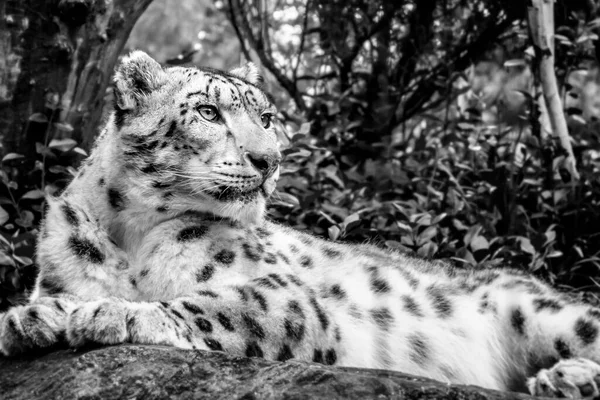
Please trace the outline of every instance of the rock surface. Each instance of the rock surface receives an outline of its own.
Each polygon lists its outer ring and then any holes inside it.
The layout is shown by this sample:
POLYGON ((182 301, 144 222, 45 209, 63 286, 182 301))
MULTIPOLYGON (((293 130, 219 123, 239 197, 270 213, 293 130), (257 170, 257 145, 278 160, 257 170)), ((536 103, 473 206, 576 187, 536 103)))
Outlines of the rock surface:
POLYGON ((273 362, 255 358, 234 357, 221 353, 185 350, 167 347, 128 345, 82 351, 61 350, 36 358, 0 359, 0 399, 176 399, 325 399, 481 399, 532 399, 526 395, 493 391, 471 386, 449 385, 396 372, 350 368, 337 368, 302 362, 289 361, 285 363, 273 362))

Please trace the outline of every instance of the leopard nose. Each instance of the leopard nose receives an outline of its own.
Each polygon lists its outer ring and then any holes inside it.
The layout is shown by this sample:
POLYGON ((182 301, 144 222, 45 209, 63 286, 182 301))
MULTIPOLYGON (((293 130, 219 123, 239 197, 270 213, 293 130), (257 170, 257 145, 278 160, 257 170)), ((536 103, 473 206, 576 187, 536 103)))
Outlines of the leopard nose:
POLYGON ((249 153, 249 152, 245 154, 247 158, 256 170, 262 174, 264 178, 267 178, 273 174, 277 168, 282 158, 278 155, 273 155, 254 153, 249 153))

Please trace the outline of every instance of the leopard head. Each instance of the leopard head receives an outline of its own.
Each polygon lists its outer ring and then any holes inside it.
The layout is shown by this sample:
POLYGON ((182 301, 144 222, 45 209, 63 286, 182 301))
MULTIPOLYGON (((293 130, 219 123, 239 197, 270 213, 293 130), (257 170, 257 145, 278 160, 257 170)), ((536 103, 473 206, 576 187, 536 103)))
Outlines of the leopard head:
POLYGON ((164 68, 143 52, 137 51, 126 57, 115 73, 115 109, 109 123, 113 128, 113 147, 118 149, 113 158, 121 174, 121 190, 130 198, 167 215, 189 212, 209 212, 217 216, 250 223, 263 219, 266 201, 275 189, 281 159, 274 124, 276 110, 269 97, 261 88, 261 77, 253 63, 227 72, 210 69, 184 68, 180 67, 164 68))

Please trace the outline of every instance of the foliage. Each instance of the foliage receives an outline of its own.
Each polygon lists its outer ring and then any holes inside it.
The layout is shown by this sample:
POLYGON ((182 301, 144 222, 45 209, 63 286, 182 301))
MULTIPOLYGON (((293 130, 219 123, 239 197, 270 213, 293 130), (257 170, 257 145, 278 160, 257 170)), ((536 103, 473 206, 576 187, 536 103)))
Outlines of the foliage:
MULTIPOLYGON (((466 115, 457 114, 454 99, 461 93, 454 81, 463 76, 462 54, 469 60, 488 60, 499 46, 507 57, 521 57, 529 44, 524 14, 507 2, 451 1, 416 2, 341 2, 322 0, 308 3, 292 24, 303 24, 296 49, 298 68, 305 74, 328 65, 324 75, 311 77, 315 85, 307 88, 289 64, 279 65, 275 54, 261 56, 283 88, 291 87, 290 96, 309 118, 309 123, 301 124, 287 112, 281 115, 302 134, 293 137, 280 183, 281 199, 274 201, 272 216, 276 219, 334 240, 368 241, 428 258, 446 258, 459 267, 483 268, 508 266, 526 269, 556 283, 597 289, 596 278, 599 274, 598 235, 598 154, 597 123, 582 119, 575 109, 569 109, 571 130, 583 179, 573 183, 561 167, 564 156, 556 141, 541 134, 538 119, 540 98, 523 92, 528 110, 516 121, 486 125, 477 109, 466 115), (357 50, 348 66, 344 67, 345 53, 359 44, 362 31, 363 50, 357 50), (400 55, 381 52, 381 44, 400 50, 400 55), (383 53, 385 69, 376 69, 383 53), (432 17, 423 28, 427 11, 432 17), (316 31, 319 39, 305 38, 316 31), (321 54, 318 61, 309 57, 321 54), (384 7, 396 7, 394 13, 384 7), (393 34, 396 29, 407 33, 393 34)), ((571 70, 588 65, 595 57, 597 19, 587 23, 583 15, 564 10, 559 16, 559 77, 564 80, 571 70)), ((276 53, 276 45, 268 46, 261 24, 276 32, 284 21, 265 21, 248 9, 258 6, 251 1, 230 0, 232 10, 246 10, 232 19, 256 52, 276 53)))
POLYGON ((0 168, 0 311, 10 306, 23 303, 33 286, 38 271, 34 263, 35 242, 37 237, 37 227, 43 215, 45 196, 55 194, 62 190, 77 172, 73 166, 87 154, 71 139, 50 139, 51 136, 59 137, 59 132, 72 129, 67 125, 59 122, 52 122, 55 113, 53 108, 47 108, 48 114, 32 114, 29 119, 29 124, 38 124, 37 129, 46 132, 44 143, 36 142, 36 154, 27 157, 14 153, 7 153, 2 159, 0 168))
POLYGON ((541 147, 538 140, 532 139, 521 148, 523 161, 517 162, 514 152, 506 151, 512 144, 502 143, 501 136, 507 133, 495 128, 487 129, 465 121, 446 124, 432 118, 424 122, 420 133, 407 142, 374 144, 389 148, 386 156, 375 159, 351 160, 340 146, 331 146, 330 142, 339 140, 338 119, 324 127, 325 136, 322 140, 299 135, 287 153, 286 167, 280 180, 279 190, 284 193, 274 200, 271 217, 330 239, 360 242, 366 241, 427 258, 445 258, 460 267, 488 268, 509 266, 528 270, 557 283, 593 288, 600 267, 598 226, 600 218, 596 205, 600 199, 600 152, 587 150, 579 154, 579 165, 582 178, 579 182, 564 182, 559 173, 550 173, 560 161, 560 150, 554 142, 541 147))

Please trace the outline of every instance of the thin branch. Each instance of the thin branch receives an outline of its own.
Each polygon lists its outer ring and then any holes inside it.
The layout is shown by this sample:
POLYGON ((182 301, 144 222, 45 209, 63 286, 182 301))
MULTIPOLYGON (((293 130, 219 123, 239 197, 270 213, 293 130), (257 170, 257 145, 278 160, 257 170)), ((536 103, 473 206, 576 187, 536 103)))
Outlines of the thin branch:
POLYGON ((436 5, 436 0, 420 0, 411 14, 408 21, 409 33, 405 38, 401 46, 402 52, 402 56, 397 65, 396 71, 399 72, 398 80, 399 90, 403 91, 404 87, 408 84, 416 67, 419 55, 425 43, 431 40, 434 9, 436 5))
POLYGON ((486 50, 491 42, 502 33, 511 27, 512 19, 506 18, 501 21, 492 21, 474 42, 457 48, 447 59, 451 61, 447 64, 442 64, 434 69, 422 80, 425 84, 421 86, 410 95, 403 103, 403 112, 395 117, 396 124, 408 119, 420 112, 421 108, 436 92, 439 88, 433 82, 433 78, 441 75, 444 71, 448 71, 452 70, 456 71, 465 70, 475 58, 486 50))
POLYGON ((243 8, 239 0, 229 0, 229 5, 232 15, 236 22, 239 28, 236 32, 240 41, 247 39, 250 45, 256 52, 263 66, 267 68, 273 75, 281 86, 290 94, 300 111, 305 111, 307 108, 305 103, 294 82, 289 79, 275 64, 270 55, 266 53, 262 41, 257 39, 254 34, 245 15, 243 8))
POLYGON ((560 97, 555 71, 554 56, 554 4, 545 0, 531 0, 528 8, 530 31, 534 45, 544 100, 548 110, 548 115, 553 132, 559 139, 561 145, 567 154, 565 161, 565 167, 574 179, 579 180, 579 174, 576 168, 576 160, 573 151, 560 97))
POLYGON ((312 75, 301 75, 296 77, 296 81, 307 80, 321 80, 332 79, 337 78, 337 74, 333 72, 325 74, 323 74, 318 76, 312 75))
POLYGON ((292 75, 292 79, 294 83, 297 81, 297 77, 298 69, 300 65, 304 49, 306 34, 308 22, 309 12, 309 8, 311 4, 311 0, 307 0, 303 21, 302 30, 301 34, 299 47, 298 54, 295 65, 294 64, 292 75))
POLYGON ((229 5, 227 12, 228 18, 239 40, 241 49, 243 53, 246 60, 251 60, 250 55, 246 41, 239 27, 232 9, 229 5))

